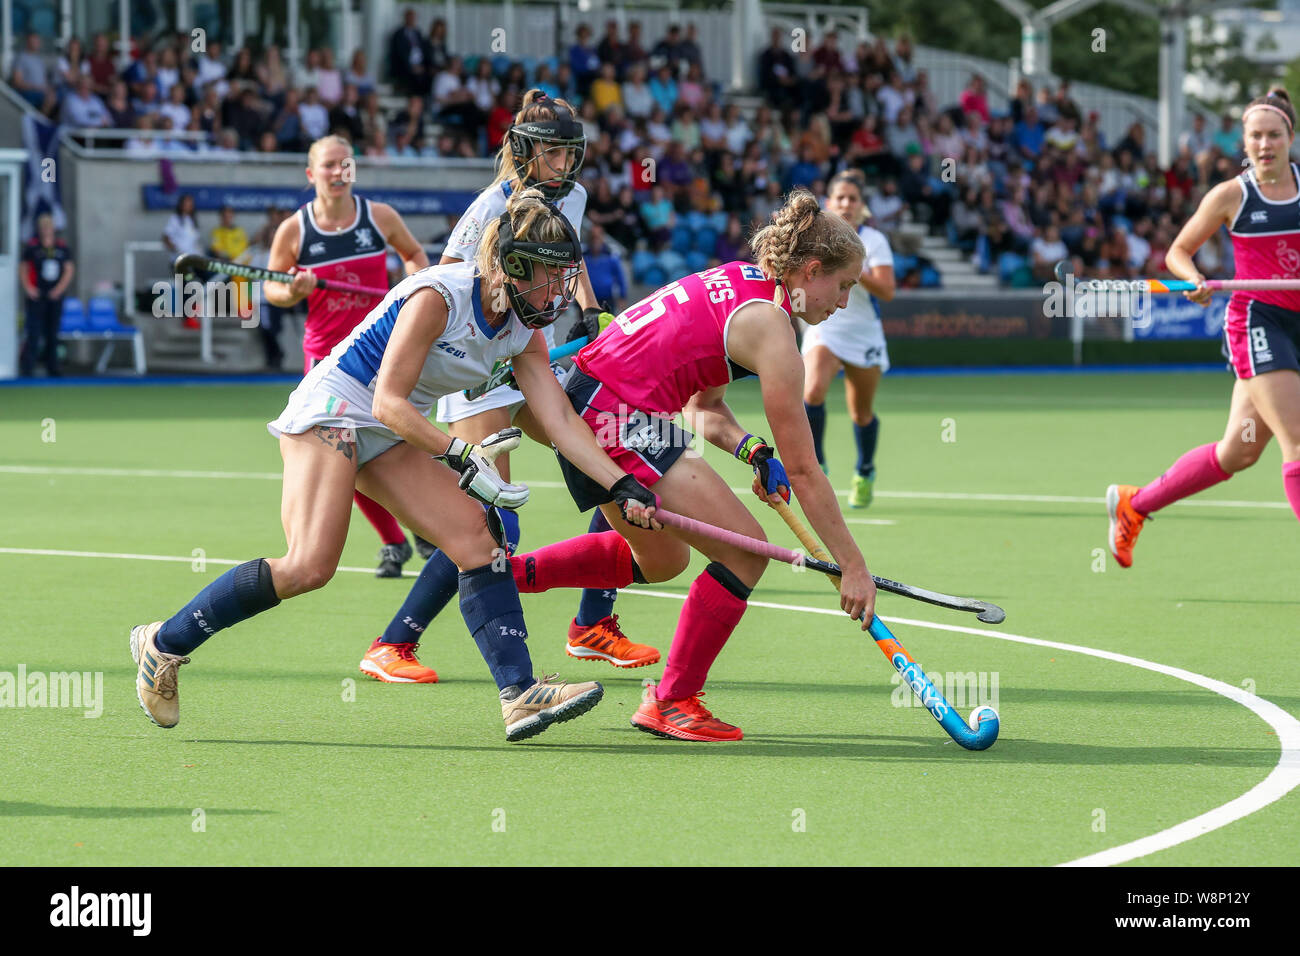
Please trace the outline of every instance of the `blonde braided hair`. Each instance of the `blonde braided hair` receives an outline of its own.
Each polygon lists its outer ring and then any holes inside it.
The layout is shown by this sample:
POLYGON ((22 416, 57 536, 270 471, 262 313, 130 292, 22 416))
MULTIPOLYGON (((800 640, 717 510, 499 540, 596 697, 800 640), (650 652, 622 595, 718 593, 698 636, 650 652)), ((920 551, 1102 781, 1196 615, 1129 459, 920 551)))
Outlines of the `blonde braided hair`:
POLYGON ((855 259, 865 258, 865 250, 853 226, 837 216, 824 214, 817 199, 807 190, 799 189, 790 193, 784 205, 773 213, 769 223, 752 237, 750 244, 758 266, 768 278, 780 281, 812 260, 818 260, 826 271, 833 273, 855 259))

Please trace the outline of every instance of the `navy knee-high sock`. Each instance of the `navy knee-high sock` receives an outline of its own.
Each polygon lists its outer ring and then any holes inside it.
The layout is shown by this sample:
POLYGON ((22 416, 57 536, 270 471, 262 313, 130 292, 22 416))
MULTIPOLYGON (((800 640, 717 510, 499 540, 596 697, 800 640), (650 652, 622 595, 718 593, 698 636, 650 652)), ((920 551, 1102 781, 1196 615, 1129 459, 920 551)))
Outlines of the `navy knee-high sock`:
POLYGON ((825 459, 823 445, 826 421, 825 403, 818 405, 810 405, 805 403, 805 408, 813 436, 815 454, 818 462, 824 465, 825 459))
POLYGON ((155 640, 158 649, 166 654, 187 655, 218 631, 231 626, 279 604, 282 600, 276 595, 269 567, 264 559, 256 559, 230 569, 200 591, 189 603, 163 624, 155 640))
MULTIPOLYGON (((381 642, 391 644, 418 642, 421 634, 458 592, 459 568, 438 548, 429 558, 402 605, 383 633, 381 642)), ((519 520, 516 512, 498 509, 506 534, 508 550, 512 553, 516 552, 520 538, 519 520)))
MULTIPOLYGON (((618 592, 614 589, 601 589, 590 588, 583 589, 577 614, 575 620, 580 627, 590 627, 612 614, 614 605, 618 592)), ((596 508, 589 526, 589 533, 600 533, 612 530, 601 509, 596 508)))
POLYGON ((878 416, 873 416, 871 422, 866 425, 854 425, 854 431, 858 452, 857 473, 863 477, 872 478, 875 473, 874 458, 879 432, 880 421, 878 416))
POLYGON ((527 634, 518 591, 512 574, 496 572, 491 564, 460 573, 458 577, 461 610, 467 625, 500 691, 513 686, 523 690, 535 683, 530 658, 525 641, 527 634))

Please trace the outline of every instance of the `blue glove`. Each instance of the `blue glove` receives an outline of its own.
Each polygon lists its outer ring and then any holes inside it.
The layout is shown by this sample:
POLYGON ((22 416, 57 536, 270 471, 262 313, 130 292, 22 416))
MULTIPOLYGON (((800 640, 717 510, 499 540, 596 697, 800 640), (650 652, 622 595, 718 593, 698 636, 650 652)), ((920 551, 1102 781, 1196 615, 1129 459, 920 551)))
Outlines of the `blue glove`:
POLYGON ((766 495, 779 494, 787 504, 790 500, 791 495, 789 480, 784 468, 775 455, 774 450, 765 440, 748 433, 735 450, 735 457, 751 465, 766 495))

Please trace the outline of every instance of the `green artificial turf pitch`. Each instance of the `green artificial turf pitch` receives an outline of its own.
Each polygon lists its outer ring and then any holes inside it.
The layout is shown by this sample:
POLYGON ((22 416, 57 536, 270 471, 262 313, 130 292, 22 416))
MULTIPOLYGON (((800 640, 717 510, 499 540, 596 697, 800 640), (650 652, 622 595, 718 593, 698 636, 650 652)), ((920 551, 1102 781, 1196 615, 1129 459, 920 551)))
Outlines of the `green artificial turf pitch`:
MULTIPOLYGON (((566 658, 562 647, 576 592, 524 597, 536 670, 604 682, 607 696, 593 712, 519 745, 506 744, 494 687, 454 608, 429 629, 419 653, 443 678, 438 685, 382 685, 361 677, 356 663, 402 601, 407 584, 373 577, 377 538, 356 511, 341 573, 327 586, 216 636, 181 671, 182 723, 168 732, 150 725, 135 700, 128 628, 170 615, 232 561, 282 554, 278 447, 263 426, 283 408, 288 386, 7 389, 0 413, 0 548, 95 552, 99 557, 1 552, 0 672, 102 671, 103 715, 90 719, 77 708, 0 708, 0 864, 779 864, 1058 864, 1156 833, 1234 799, 1262 781, 1279 761, 1279 736, 1244 705, 1171 676, 1063 650, 899 623, 892 630, 931 676, 966 674, 996 685, 1002 738, 986 753, 963 752, 910 697, 873 643, 843 616, 814 613, 838 607, 822 576, 770 565, 753 598, 785 607, 751 607, 714 668, 706 703, 746 732, 739 744, 690 744, 653 738, 628 725, 645 677, 659 677, 663 665, 628 672, 566 658)), ((1295 519, 1283 504, 1278 452, 1197 500, 1260 502, 1261 507, 1175 505, 1147 526, 1129 572, 1104 555, 1106 518, 1099 501, 1108 483, 1150 481, 1184 451, 1221 435, 1231 383, 1223 374, 886 377, 877 400, 882 423, 876 503, 850 525, 877 575, 1002 604, 1003 626, 882 593, 880 614, 1115 651, 1249 688, 1293 715, 1300 714, 1295 519), (943 495, 1059 496, 1067 500, 1011 500, 943 495)), ((1300 794, 1293 793, 1222 829, 1138 859, 1137 864, 1294 864, 1300 794)), ((514 456, 515 475, 533 481, 533 496, 521 513, 524 550, 584 531, 549 451, 529 444, 514 456)), ((673 582, 623 594, 616 608, 627 634, 666 652, 683 594, 703 561, 673 582)), ((834 486, 847 489, 854 449, 838 383, 831 392, 828 443, 834 486)), ((752 382, 728 395, 741 423, 768 433, 752 382)), ((737 487, 749 484, 745 468, 712 448, 705 455, 737 487)), ((796 546, 781 520, 750 496, 771 540, 796 546)))

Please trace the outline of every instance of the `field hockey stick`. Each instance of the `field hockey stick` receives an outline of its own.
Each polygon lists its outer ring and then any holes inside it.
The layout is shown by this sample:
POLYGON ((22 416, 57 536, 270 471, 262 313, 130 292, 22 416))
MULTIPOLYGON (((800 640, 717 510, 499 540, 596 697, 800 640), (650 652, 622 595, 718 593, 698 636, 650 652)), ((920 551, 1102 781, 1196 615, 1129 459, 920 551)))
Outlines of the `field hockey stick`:
MULTIPOLYGON (((245 265, 195 254, 184 254, 174 258, 173 268, 176 273, 216 272, 255 281, 272 281, 290 284, 294 281, 294 274, 245 265)), ((377 299, 383 299, 390 290, 351 284, 332 279, 317 278, 316 287, 332 291, 348 292, 371 296, 377 299)))
MULTIPOLYGON (((512 364, 506 360, 497 364, 488 379, 478 385, 463 390, 464 397, 468 400, 476 399, 511 380, 513 375, 512 364)), ((588 343, 588 336, 583 336, 568 343, 551 349, 548 354, 548 361, 553 362, 575 353, 588 343)))
MULTIPOLYGON (((841 575, 841 568, 828 559, 799 553, 768 542, 669 512, 657 509, 653 518, 663 524, 699 534, 755 554, 798 567, 806 567, 837 578, 841 575)), ((997 624, 1005 620, 1005 612, 1001 607, 986 601, 951 596, 872 575, 873 580, 878 588, 902 596, 949 609, 976 613, 977 619, 984 623, 997 624)))
MULTIPOLYGON (((1154 293, 1187 292, 1194 291, 1198 288, 1196 284, 1187 280, 1140 278, 1131 280, 1082 279, 1076 280, 1076 285, 1088 287, 1100 291, 1132 291, 1154 293)), ((1262 291, 1267 290, 1300 290, 1300 278, 1294 279, 1274 279, 1206 280, 1205 287, 1214 290, 1262 291)), ((1059 282, 1067 282, 1068 263, 1061 261, 1056 264, 1054 272, 1059 282)))
MULTIPOLYGON (((950 737, 966 750, 986 750, 996 741, 1000 728, 1000 719, 995 709, 986 705, 975 708, 968 722, 964 721, 879 617, 874 615, 868 629, 876 644, 930 713, 950 737)), ((811 567, 838 578, 841 570, 828 560, 825 552, 789 508, 782 504, 787 522, 809 549, 819 553, 822 557, 807 557, 764 541, 723 529, 657 508, 653 517, 663 525, 697 533, 751 552, 798 566, 811 567)), ((888 584, 905 590, 894 593, 908 594, 915 589, 872 576, 878 586, 889 590, 888 584)), ((985 605, 1003 615, 1002 610, 993 605, 985 605)))

